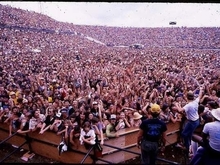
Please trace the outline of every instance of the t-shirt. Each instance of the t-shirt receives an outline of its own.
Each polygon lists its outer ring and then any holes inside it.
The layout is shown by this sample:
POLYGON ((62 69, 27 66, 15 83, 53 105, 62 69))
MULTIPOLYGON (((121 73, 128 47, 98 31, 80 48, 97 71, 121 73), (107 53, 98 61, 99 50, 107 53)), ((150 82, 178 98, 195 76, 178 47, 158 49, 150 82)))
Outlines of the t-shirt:
POLYGON ((208 134, 209 136, 209 144, 211 147, 212 148, 215 150, 220 152, 220 121, 213 121, 215 122, 210 122, 205 124, 203 129, 203 133, 208 134))
POLYGON ((55 120, 55 117, 50 118, 49 114, 47 117, 46 115, 46 118, 44 122, 46 125, 47 126, 51 124, 52 125, 55 120))
POLYGON ((113 124, 109 123, 106 127, 106 136, 109 137, 115 137, 115 131, 116 133, 115 126, 113 124))
POLYGON ((90 137, 94 137, 94 139, 90 140, 91 145, 92 144, 95 144, 95 137, 96 137, 95 133, 93 129, 90 129, 87 133, 82 129, 81 128, 80 137, 79 139, 82 145, 83 143, 82 137, 88 137, 86 138, 90 137))
POLYGON ((37 119, 33 118, 31 118, 29 122, 29 129, 34 129, 37 125, 38 124, 37 119))
POLYGON ((196 98, 194 101, 190 102, 183 107, 184 111, 185 109, 186 117, 187 119, 193 121, 195 121, 199 119, 198 109, 199 103, 199 98, 196 98))
POLYGON ((157 118, 155 119, 147 119, 143 121, 142 122, 140 126, 140 130, 141 128, 144 132, 143 135, 144 139, 150 141, 154 142, 158 142, 163 132, 165 132, 167 129, 167 127, 165 123, 157 118))

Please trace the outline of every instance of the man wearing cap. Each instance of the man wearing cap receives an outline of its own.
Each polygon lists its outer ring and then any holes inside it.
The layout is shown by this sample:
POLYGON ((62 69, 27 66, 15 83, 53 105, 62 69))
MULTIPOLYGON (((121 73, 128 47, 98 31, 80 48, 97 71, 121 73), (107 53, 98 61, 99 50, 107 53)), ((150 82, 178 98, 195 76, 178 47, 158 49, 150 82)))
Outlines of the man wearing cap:
POLYGON ((177 103, 176 106, 178 110, 178 112, 183 114, 186 118, 187 119, 184 125, 184 127, 181 133, 181 135, 183 142, 183 146, 180 144, 178 144, 182 149, 186 151, 186 156, 190 155, 189 154, 189 148, 191 144, 191 141, 193 133, 195 130, 199 125, 200 124, 198 110, 199 102, 202 96, 204 90, 203 87, 200 87, 199 95, 195 100, 194 97, 194 93, 191 91, 188 92, 186 96, 187 100, 187 104, 186 105, 182 107, 177 103))
POLYGON ((64 107, 60 110, 61 116, 61 118, 65 120, 66 119, 68 119, 68 110, 64 107))
POLYGON ((110 122, 106 127, 106 136, 111 138, 114 137, 119 137, 118 133, 117 133, 115 128, 116 126, 116 115, 115 114, 111 114, 110 119, 109 118, 110 122))
POLYGON ((153 118, 149 119, 143 120, 139 128, 140 128, 137 139, 137 144, 139 149, 141 145, 141 163, 144 164, 154 165, 156 161, 159 145, 159 141, 162 140, 163 150, 166 142, 165 138, 166 134, 165 132, 167 129, 167 127, 165 123, 158 118, 161 111, 161 109, 159 105, 157 104, 152 104, 150 110, 151 114, 153 118))
POLYGON ((97 101, 93 101, 92 103, 91 112, 94 116, 99 117, 99 111, 98 102, 97 101))
POLYGON ((200 141, 201 146, 198 149, 195 155, 190 162, 190 165, 197 165, 201 164, 205 165, 214 164, 220 164, 220 122, 220 108, 216 108, 218 109, 214 109, 211 111, 211 115, 212 115, 214 120, 213 122, 209 122, 205 124, 202 133, 202 141, 200 141))

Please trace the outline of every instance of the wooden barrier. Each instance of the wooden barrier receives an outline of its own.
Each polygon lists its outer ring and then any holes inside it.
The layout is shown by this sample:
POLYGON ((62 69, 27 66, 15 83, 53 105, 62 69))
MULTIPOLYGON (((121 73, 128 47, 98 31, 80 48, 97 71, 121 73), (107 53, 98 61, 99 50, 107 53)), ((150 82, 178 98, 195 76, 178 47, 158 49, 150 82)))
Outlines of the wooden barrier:
POLYGON ((179 137, 181 124, 179 123, 181 122, 177 122, 175 123, 170 122, 168 123, 167 124, 166 139, 166 143, 165 145, 167 146, 173 144, 177 142, 179 137))
MULTIPOLYGON (((37 132, 30 132, 32 133, 28 133, 28 134, 31 139, 31 147, 33 152, 40 155, 65 163, 80 163, 80 162, 86 154, 87 150, 83 147, 85 146, 80 146, 78 150, 67 152, 63 152, 60 156, 57 147, 59 144, 61 140, 61 136, 56 134, 52 132, 46 132, 42 135, 37 132)), ((25 140, 25 136, 26 135, 18 134, 13 137, 6 142, 17 146, 18 146, 24 142, 25 140)), ((8 125, 0 123, 0 140, 3 140, 8 137, 8 125)), ((91 163, 94 161, 89 156, 85 161, 84 163, 91 163)), ((25 144, 22 148, 29 150, 28 144, 25 144)))
MULTIPOLYGON (((33 152, 40 155, 65 163, 80 163, 84 158, 88 151, 84 146, 85 145, 80 145, 78 149, 72 148, 72 151, 63 152, 60 156, 57 147, 61 140, 61 136, 49 131, 42 134, 37 133, 39 132, 32 132, 28 134, 31 139, 31 147, 33 152)), ((129 160, 136 157, 140 154, 140 148, 139 150, 136 143, 137 141, 137 135, 140 128, 127 128, 118 131, 120 137, 116 138, 106 138, 104 133, 104 145, 102 146, 103 150, 101 159, 107 162, 116 163, 125 162, 123 161, 129 160)), ((167 141, 166 146, 176 143, 178 139, 180 128, 180 123, 167 123, 167 129, 166 133, 167 137, 166 139, 167 141)), ((25 141, 25 135, 17 134, 6 142, 12 144, 19 146, 25 141)), ((6 124, 0 123, 0 139, 1 141, 8 137, 8 125, 6 124)), ((93 160, 91 156, 93 153, 92 151, 90 155, 85 159, 84 163, 93 163, 93 160)), ((22 148, 29 150, 28 144, 25 144, 22 148)), ((104 162, 100 160, 96 161, 97 164, 103 164, 104 162)))

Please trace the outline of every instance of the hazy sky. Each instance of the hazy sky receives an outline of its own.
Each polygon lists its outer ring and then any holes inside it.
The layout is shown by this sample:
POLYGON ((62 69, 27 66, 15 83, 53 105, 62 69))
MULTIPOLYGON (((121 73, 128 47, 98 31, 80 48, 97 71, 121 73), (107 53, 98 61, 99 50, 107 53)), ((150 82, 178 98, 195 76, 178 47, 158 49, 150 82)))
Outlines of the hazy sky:
POLYGON ((0 4, 8 4, 14 7, 21 8, 21 9, 30 10, 45 14, 59 21, 66 22, 83 25, 104 25, 108 26, 131 27, 170 27, 169 22, 171 21, 175 21, 178 23, 172 26, 178 27, 180 26, 195 27, 220 27, 220 4, 216 3, 170 3, 166 2, 160 3, 134 3, 98 2, 33 2, 18 2, 20 1, 12 2, 0 1, 0 4))

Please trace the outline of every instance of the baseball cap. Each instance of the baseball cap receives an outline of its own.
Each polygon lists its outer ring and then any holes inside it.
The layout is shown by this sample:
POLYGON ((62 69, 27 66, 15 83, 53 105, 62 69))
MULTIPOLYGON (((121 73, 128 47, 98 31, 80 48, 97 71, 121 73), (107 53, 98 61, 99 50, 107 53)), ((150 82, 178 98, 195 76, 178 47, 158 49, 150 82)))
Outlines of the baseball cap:
POLYGON ((159 105, 155 103, 156 104, 152 104, 150 109, 151 113, 155 113, 159 114, 161 111, 161 109, 159 105))

